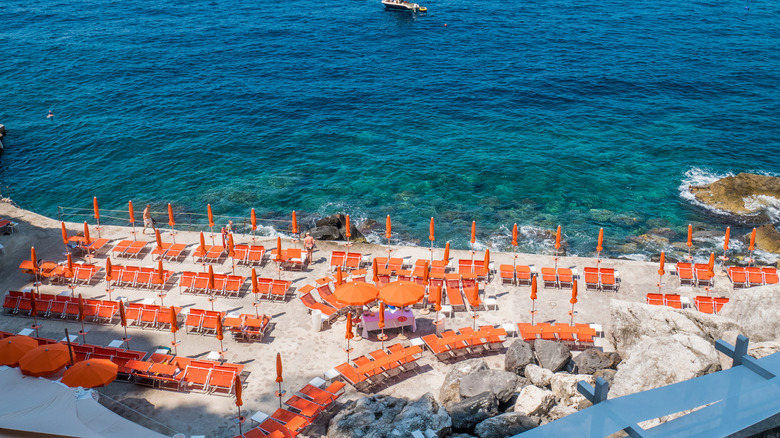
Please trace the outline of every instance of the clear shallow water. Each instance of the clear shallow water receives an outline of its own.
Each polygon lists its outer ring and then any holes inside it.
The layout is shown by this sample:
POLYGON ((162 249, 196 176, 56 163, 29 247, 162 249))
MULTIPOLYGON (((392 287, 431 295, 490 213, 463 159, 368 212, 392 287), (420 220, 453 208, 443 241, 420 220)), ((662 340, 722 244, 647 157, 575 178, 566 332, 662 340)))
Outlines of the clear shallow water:
POLYGON ((479 246, 507 247, 513 222, 523 229, 521 251, 550 251, 551 242, 539 233, 561 224, 572 254, 592 254, 599 227, 604 227, 607 252, 642 257, 662 249, 655 245, 623 246, 629 238, 659 227, 670 227, 680 234, 671 240, 684 241, 685 226, 692 221, 722 233, 726 223, 680 196, 681 185, 744 170, 779 175, 780 99, 780 3, 769 1, 728 2, 608 1, 586 4, 572 0, 474 3, 460 0, 422 2, 431 12, 417 16, 384 11, 378 0, 360 0, 328 5, 310 0, 293 0, 274 6, 245 1, 196 1, 178 4, 135 0, 82 2, 32 1, 3 3, 0 123, 7 125, 6 150, 0 157, 0 181, 23 206, 53 217, 57 206, 89 208, 94 195, 105 209, 121 209, 132 198, 138 211, 149 201, 161 212, 169 201, 180 211, 203 212, 209 202, 217 215, 246 216, 253 206, 264 219, 283 219, 295 208, 303 221, 338 212, 380 222, 389 213, 400 240, 427 245, 428 218, 435 216, 438 242, 467 248, 471 221, 476 219, 479 246), (53 121, 44 117, 50 108, 57 114, 53 121))

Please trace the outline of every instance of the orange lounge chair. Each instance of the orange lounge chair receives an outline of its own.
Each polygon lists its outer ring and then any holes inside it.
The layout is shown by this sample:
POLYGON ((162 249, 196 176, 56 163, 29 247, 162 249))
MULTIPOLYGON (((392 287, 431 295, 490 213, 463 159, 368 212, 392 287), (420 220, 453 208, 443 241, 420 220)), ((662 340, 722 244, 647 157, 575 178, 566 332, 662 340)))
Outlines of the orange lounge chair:
POLYGON ((362 259, 362 253, 347 253, 345 261, 346 269, 350 270, 354 269, 358 269, 361 267, 362 259))
POLYGON ((665 305, 677 309, 682 309, 682 303, 680 295, 676 294, 667 294, 663 296, 665 305))
POLYGON ((459 259, 458 262, 458 273, 462 274, 467 272, 469 273, 474 272, 473 265, 474 267, 473 260, 469 259, 459 259))
POLYGON ((134 241, 130 245, 121 255, 126 257, 130 257, 137 258, 141 253, 147 244, 149 242, 143 241, 134 241))
POLYGON ((317 302, 309 291, 300 296, 300 298, 304 305, 310 310, 320 310, 323 315, 327 316, 329 321, 333 317, 337 316, 339 310, 330 306, 317 302))
POLYGON ((544 284, 544 288, 557 288, 558 284, 556 272, 554 268, 541 268, 542 279, 544 284))
POLYGON ((694 285, 694 275, 693 273, 694 269, 692 263, 682 262, 678 262, 676 265, 676 269, 678 277, 680 280, 681 285, 694 285))
POLYGON ((499 269, 500 277, 502 281, 502 284, 510 284, 514 285, 516 281, 515 280, 515 267, 511 265, 505 264, 500 264, 499 269))
POLYGON ((336 271, 337 267, 345 267, 346 256, 346 252, 342 251, 333 251, 330 258, 329 265, 333 271, 336 271))
POLYGON ((517 265, 515 268, 516 279, 518 285, 530 285, 531 281, 531 271, 530 266, 522 265, 517 265))
POLYGON ((573 274, 571 269, 565 268, 558 268, 557 271, 558 283, 560 288, 572 288, 573 280, 573 274))
POLYGON ((115 254, 115 256, 119 256, 123 255, 128 248, 132 245, 133 241, 127 240, 123 240, 119 242, 112 248, 111 252, 115 254))
POLYGON ((254 265, 262 265, 263 259, 266 251, 264 247, 259 245, 250 245, 248 253, 246 259, 246 264, 251 266, 254 265))
POLYGON ((451 348, 446 345, 442 345, 440 342, 440 338, 434 334, 428 334, 430 335, 423 336, 422 339, 425 344, 438 360, 442 361, 446 361, 452 358, 451 348))
POLYGON ((320 414, 323 411, 324 407, 297 395, 293 395, 288 400, 283 403, 294 410, 295 410, 297 414, 301 415, 307 418, 310 422, 315 420, 320 414))
POLYGON ((190 390, 195 389, 206 391, 211 371, 211 368, 203 368, 190 365, 186 367, 182 381, 190 390))
POLYGON ((778 273, 777 268, 771 267, 765 267, 761 269, 764 276, 764 284, 779 284, 780 280, 778 277, 778 273))
POLYGON ((317 289, 320 299, 332 307, 336 309, 340 309, 343 307, 338 301, 334 295, 330 288, 330 283, 326 283, 317 287, 317 289))
POLYGON ((583 267, 584 276, 584 280, 586 285, 586 290, 599 290, 600 286, 599 269, 591 267, 583 267))
POLYGON ((723 297, 714 297, 713 299, 715 307, 715 313, 719 313, 724 305, 729 302, 729 298, 723 297))
POLYGON ((696 284, 698 287, 707 286, 713 286, 713 275, 709 273, 708 264, 694 264, 694 272, 696 280, 696 284))
POLYGON ((172 244, 167 250, 163 256, 164 259, 172 261, 180 261, 183 255, 186 248, 186 244, 172 244))
POLYGON ((298 436, 299 432, 290 429, 280 422, 272 418, 269 418, 259 424, 258 428, 267 433, 269 437, 279 436, 279 433, 286 438, 294 438, 298 436))
POLYGON ((764 284, 764 277, 763 272, 761 268, 755 267, 746 267, 745 270, 748 277, 748 281, 750 286, 759 286, 764 284))
POLYGON ((358 374, 355 367, 348 363, 344 363, 335 367, 336 371, 338 371, 347 383, 351 384, 356 390, 361 391, 368 387, 368 383, 363 375, 358 374))
POLYGON ((654 305, 663 306, 664 304, 664 298, 663 294, 655 293, 650 293, 646 294, 646 300, 647 304, 654 305))
POLYGON ((617 291, 618 278, 617 273, 614 269, 610 268, 600 268, 599 279, 600 288, 603 290, 612 290, 617 291))
POLYGON ((466 306, 462 295, 460 287, 447 287, 445 288, 448 304, 452 307, 453 311, 457 310, 464 311, 466 310, 466 306))
POLYGON ((705 313, 712 314, 716 313, 715 310, 715 303, 712 297, 698 296, 695 299, 695 305, 698 311, 705 313))
POLYGON ((288 292, 292 282, 285 280, 273 280, 271 287, 271 299, 280 299, 284 302, 287 298, 288 292))
POLYGON ((748 287, 748 279, 747 274, 744 267, 737 267, 733 266, 728 268, 727 272, 730 279, 732 283, 734 288, 741 287, 748 287))

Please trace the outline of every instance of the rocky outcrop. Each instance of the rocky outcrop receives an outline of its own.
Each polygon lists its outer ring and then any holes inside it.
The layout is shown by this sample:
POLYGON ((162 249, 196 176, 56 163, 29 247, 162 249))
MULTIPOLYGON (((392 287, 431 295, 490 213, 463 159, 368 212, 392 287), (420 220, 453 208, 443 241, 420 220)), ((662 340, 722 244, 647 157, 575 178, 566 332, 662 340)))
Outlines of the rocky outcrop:
POLYGON ((518 375, 524 375, 524 373, 526 366, 535 362, 534 355, 530 345, 522 340, 516 340, 506 350, 504 370, 512 372, 518 375))
POLYGON ((502 414, 485 420, 479 423, 475 428, 475 434, 480 438, 503 438, 513 436, 534 428, 539 425, 538 421, 526 415, 517 412, 502 414))
POLYGON ((561 370, 568 363, 572 356, 570 351, 567 346, 559 342, 544 340, 536 340, 534 346, 536 355, 539 365, 554 372, 561 370))
MULTIPOLYGON (((314 228, 308 230, 315 240, 346 240, 346 216, 342 214, 335 214, 328 217, 322 218, 316 221, 314 228)), ((366 242, 364 235, 355 227, 354 223, 350 222, 350 241, 355 242, 366 242)))
POLYGON ((452 421, 452 427, 457 431, 464 431, 468 432, 472 431, 477 424, 499 413, 498 407, 499 403, 495 395, 489 391, 485 392, 446 407, 452 421))
POLYGON ((449 434, 451 429, 451 420, 445 409, 441 408, 435 400, 432 394, 428 393, 417 400, 409 402, 398 398, 382 395, 378 395, 362 398, 347 406, 343 409, 330 421, 327 434, 327 438, 355 438, 362 437, 379 438, 402 437, 411 436, 412 431, 430 429, 440 436, 445 436, 449 434))
POLYGON ((766 224, 756 228, 756 247, 762 250, 778 254, 780 254, 780 232, 771 224, 766 224))
POLYGON ((780 201, 780 178, 769 176, 743 173, 733 176, 724 177, 708 185, 695 187, 690 187, 690 191, 698 201, 713 208, 735 215, 743 217, 757 217, 760 222, 768 222, 765 213, 766 207, 771 204, 777 205, 780 201))
POLYGON ((577 391, 577 385, 579 381, 584 381, 588 383, 592 386, 596 383, 593 375, 578 374, 555 373, 551 380, 551 389, 559 404, 566 405, 578 410, 592 405, 582 394, 577 391))
POLYGON ((476 358, 463 361, 454 365, 450 366, 449 370, 440 389, 439 396, 439 402, 445 406, 454 403, 461 401, 460 390, 460 383, 462 378, 467 375, 473 373, 488 370, 489 368, 487 364, 483 359, 476 358))
POLYGON ((523 413, 532 416, 545 416, 555 403, 555 397, 552 391, 540 388, 530 385, 523 388, 520 392, 514 406, 514 412, 523 413))
POLYGON ((488 391, 494 394, 500 403, 506 403, 514 394, 518 385, 518 376, 511 372, 500 370, 490 369, 467 374, 461 379, 459 387, 459 393, 462 399, 468 398, 476 396, 485 391, 488 391))
POLYGON ((579 354, 573 359, 577 366, 577 372, 583 374, 594 374, 595 372, 603 369, 614 368, 620 363, 621 359, 617 353, 605 353, 597 349, 588 349, 579 354))
POLYGON ((749 338, 751 343, 777 340, 780 333, 780 318, 777 317, 777 313, 780 308, 780 296, 777 292, 777 286, 762 286, 739 291, 739 293, 732 295, 729 302, 724 306, 719 314, 720 317, 736 321, 740 328, 733 328, 749 338))

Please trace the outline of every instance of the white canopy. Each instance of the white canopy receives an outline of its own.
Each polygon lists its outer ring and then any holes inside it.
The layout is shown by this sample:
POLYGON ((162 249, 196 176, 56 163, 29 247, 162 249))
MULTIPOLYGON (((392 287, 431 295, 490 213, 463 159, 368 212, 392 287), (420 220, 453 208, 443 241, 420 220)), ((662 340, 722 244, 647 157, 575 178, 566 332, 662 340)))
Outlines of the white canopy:
POLYGON ((80 394, 78 390, 48 379, 25 376, 16 368, 0 367, 0 386, 2 393, 0 400, 0 430, 28 432, 58 436, 92 438, 131 438, 138 437, 165 438, 166 436, 143 427, 120 416, 101 405, 85 391, 80 394))

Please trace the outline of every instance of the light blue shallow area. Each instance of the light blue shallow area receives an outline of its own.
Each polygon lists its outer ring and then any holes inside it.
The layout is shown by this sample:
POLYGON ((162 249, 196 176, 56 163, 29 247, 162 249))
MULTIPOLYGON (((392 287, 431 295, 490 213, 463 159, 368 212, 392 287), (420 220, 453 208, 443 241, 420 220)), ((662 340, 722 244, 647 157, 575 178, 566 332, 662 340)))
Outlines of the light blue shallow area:
MULTIPOLYGON (((337 3, 296 0, 271 5, 239 0, 194 1, 181 3, 135 0, 80 2, 10 0, 2 4, 0 83, 0 123, 7 125, 6 150, 0 156, 0 181, 23 206, 53 217, 57 206, 89 208, 91 196, 98 196, 104 209, 124 209, 128 200, 160 210, 170 201, 178 211, 203 212, 209 202, 217 215, 246 216, 253 206, 261 218, 284 219, 294 208, 305 223, 320 215, 347 212, 356 220, 391 217, 400 240, 426 244, 429 217, 437 218, 437 246, 450 239, 455 247, 466 248, 472 219, 477 222, 479 245, 507 249, 512 223, 521 225, 520 251, 551 251, 549 231, 561 223, 572 253, 593 254, 598 228, 604 227, 607 253, 653 254, 671 247, 656 243, 624 247, 627 238, 661 227, 673 228, 672 241, 684 241, 687 224, 693 222, 723 233, 726 223, 680 197, 687 184, 745 170, 779 175, 780 103, 780 4, 767 0, 739 2, 649 0, 485 2, 430 0, 425 16, 385 11, 378 0, 362 0, 337 3), (55 119, 44 118, 50 108, 55 119)), ((748 232, 746 227, 732 230, 732 236, 748 232)))

